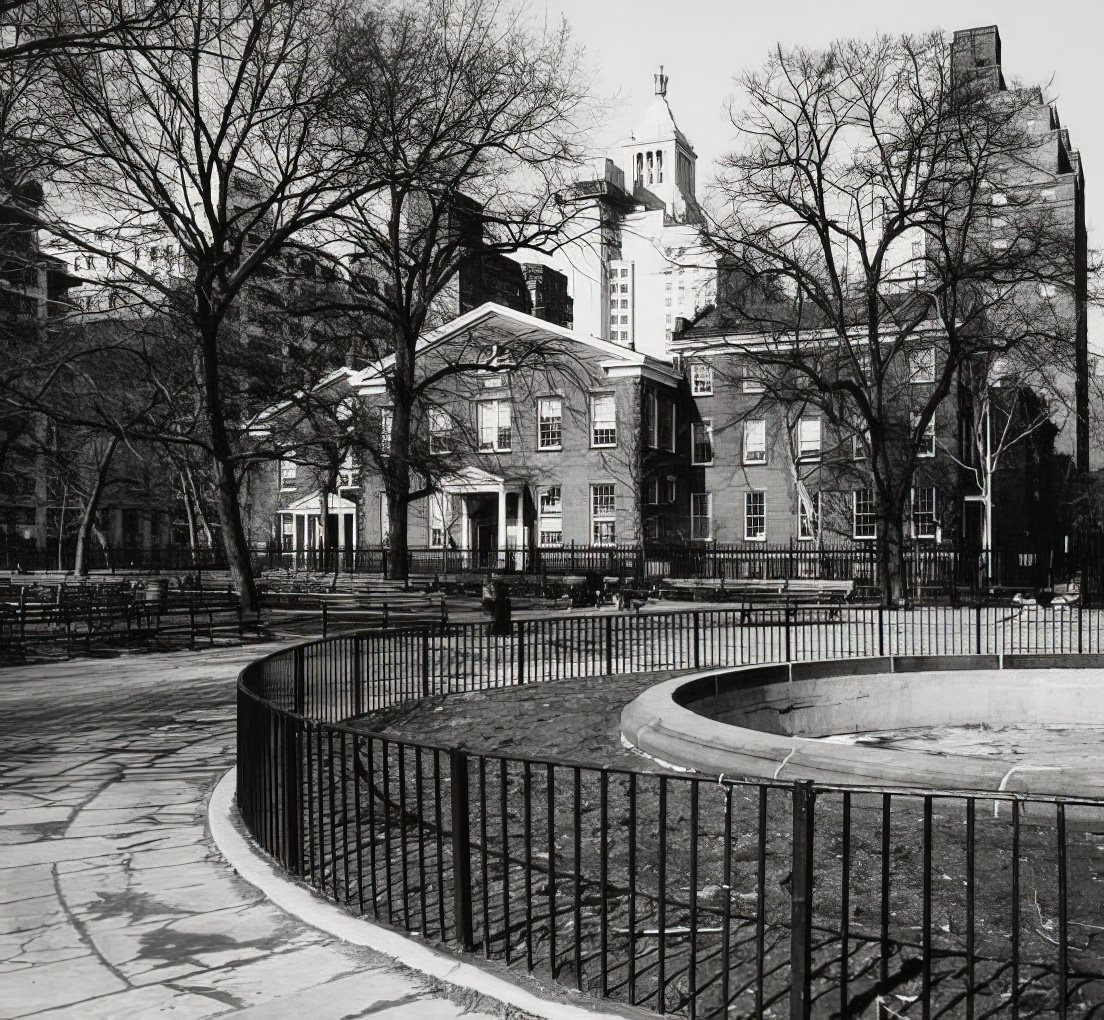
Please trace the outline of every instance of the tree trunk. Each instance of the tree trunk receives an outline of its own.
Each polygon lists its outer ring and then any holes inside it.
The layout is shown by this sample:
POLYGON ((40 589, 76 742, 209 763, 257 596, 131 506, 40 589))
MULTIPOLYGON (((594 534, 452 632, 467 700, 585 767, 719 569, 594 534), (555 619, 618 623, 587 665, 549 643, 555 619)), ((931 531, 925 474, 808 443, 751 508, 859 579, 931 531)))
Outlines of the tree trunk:
POLYGON ((390 521, 390 531, 388 545, 389 568, 392 579, 407 581, 409 576, 408 516, 410 485, 410 468, 408 456, 411 426, 414 380, 413 352, 416 336, 408 343, 406 337, 398 337, 392 383, 394 396, 392 413, 391 440, 387 464, 386 481, 390 521))
POLYGON ((409 477, 405 472, 399 477, 390 474, 387 480, 387 493, 390 530, 388 537, 388 568, 390 579, 407 581, 409 575, 408 536, 408 507, 409 477))
POLYGON ((182 490, 182 496, 188 530, 188 535, 189 547, 194 562, 196 547, 196 525, 195 516, 186 478, 183 470, 180 474, 182 490))
POLYGON ((63 559, 63 550, 65 522, 67 507, 68 485, 64 485, 59 515, 58 528, 58 571, 64 570, 63 559))
POLYGON ((74 574, 80 577, 87 576, 86 552, 99 503, 105 487, 108 470, 119 442, 118 437, 113 435, 97 465, 96 475, 92 489, 87 498, 78 529, 74 562, 74 574))
POLYGON ((886 606, 891 607, 901 605, 907 598, 903 506, 898 500, 887 501, 886 510, 881 513, 879 552, 879 567, 881 575, 883 596, 886 606))
POLYGON ((207 549, 212 549, 214 545, 214 538, 207 515, 200 497, 198 488, 190 465, 185 465, 185 476, 190 487, 192 504, 202 529, 207 549))
POLYGON ((238 481, 235 470, 234 458, 226 423, 219 383, 219 369, 217 329, 207 328, 200 331, 204 396, 216 487, 216 507, 222 529, 222 541, 233 584, 239 593, 241 610, 245 614, 255 614, 258 610, 258 600, 250 553, 240 511, 238 481))

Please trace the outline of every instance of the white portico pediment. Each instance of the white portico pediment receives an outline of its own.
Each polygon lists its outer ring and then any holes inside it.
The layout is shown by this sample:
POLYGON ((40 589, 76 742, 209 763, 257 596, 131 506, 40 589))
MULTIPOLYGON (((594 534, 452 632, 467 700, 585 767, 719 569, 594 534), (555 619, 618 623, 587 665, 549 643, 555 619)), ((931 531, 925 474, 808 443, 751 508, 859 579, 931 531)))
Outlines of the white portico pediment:
MULTIPOLYGON (((322 513, 320 494, 314 491, 277 512, 292 513, 318 514, 322 513)), ((357 508, 355 503, 341 496, 330 494, 328 509, 331 514, 347 512, 355 512, 357 508)))
POLYGON ((460 494, 467 493, 502 492, 506 483, 503 477, 492 473, 475 466, 470 465, 461 468, 456 472, 441 479, 440 488, 442 492, 460 494))

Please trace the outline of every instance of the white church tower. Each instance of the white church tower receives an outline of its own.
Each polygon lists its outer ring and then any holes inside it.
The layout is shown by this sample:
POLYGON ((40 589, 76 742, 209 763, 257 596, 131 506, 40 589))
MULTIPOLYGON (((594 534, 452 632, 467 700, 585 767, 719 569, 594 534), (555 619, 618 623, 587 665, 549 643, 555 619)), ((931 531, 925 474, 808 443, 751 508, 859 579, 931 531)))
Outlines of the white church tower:
POLYGON ((654 75, 654 97, 643 116, 621 147, 622 166, 634 196, 641 189, 649 192, 664 203, 667 214, 671 219, 681 222, 696 218, 695 171, 697 156, 688 139, 678 127, 667 100, 668 77, 660 66, 659 74, 654 75))

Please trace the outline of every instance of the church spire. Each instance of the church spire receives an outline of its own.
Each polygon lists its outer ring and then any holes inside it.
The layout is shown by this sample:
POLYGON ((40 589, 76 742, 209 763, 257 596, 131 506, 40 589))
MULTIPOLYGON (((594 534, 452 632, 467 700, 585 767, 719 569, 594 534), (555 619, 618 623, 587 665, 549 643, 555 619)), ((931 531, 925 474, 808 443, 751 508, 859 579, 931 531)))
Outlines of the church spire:
POLYGON ((663 72, 663 65, 660 65, 658 74, 654 75, 654 88, 655 94, 662 97, 666 97, 668 78, 663 72))

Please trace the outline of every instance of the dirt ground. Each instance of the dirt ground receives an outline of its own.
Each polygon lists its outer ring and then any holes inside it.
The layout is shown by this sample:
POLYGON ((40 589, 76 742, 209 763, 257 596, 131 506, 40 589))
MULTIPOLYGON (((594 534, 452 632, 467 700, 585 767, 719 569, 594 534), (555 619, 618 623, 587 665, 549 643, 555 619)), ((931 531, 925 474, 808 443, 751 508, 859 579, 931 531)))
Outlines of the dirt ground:
MULTIPOLYGON (((524 960, 565 980, 653 1008, 686 1013, 693 997, 699 1016, 778 1016, 786 1014, 792 850, 791 792, 784 788, 762 793, 754 786, 721 787, 713 780, 664 771, 619 743, 619 711, 637 693, 674 673, 564 680, 428 699, 357 720, 366 731, 467 749, 474 756, 471 799, 477 922, 490 955, 524 960), (556 767, 524 766, 517 757, 556 759, 556 767)), ((977 1016, 1012 1016, 1010 986, 1018 984, 1020 1016, 1054 1016, 1061 992, 1059 943, 1064 929, 1068 943, 1066 1002, 1075 1015, 1104 1017, 1104 821, 1069 816, 1066 828, 1067 912, 1061 916, 1055 808, 1031 806, 1014 828, 1009 812, 982 798, 973 803, 974 856, 967 859, 967 798, 934 798, 927 830, 922 796, 827 792, 817 796, 814 853, 814 1016, 865 1016, 878 999, 900 1016, 920 1016, 925 939, 930 943, 932 1016, 962 1016, 964 993, 972 981, 977 1016), (1013 860, 1018 867, 1018 898, 1013 902, 1013 860), (966 896, 971 866, 973 903, 966 896), (972 958, 968 918, 973 909, 972 958)), ((358 752, 379 772, 382 757, 391 759, 391 780, 410 806, 416 786, 450 785, 438 764, 394 760, 395 752, 373 743, 358 752)), ((391 849, 406 883, 406 861, 441 858, 440 837, 398 828, 391 849)), ((447 896, 446 878, 422 883, 423 904, 447 896)), ((399 896, 397 874, 371 878, 399 896)))

